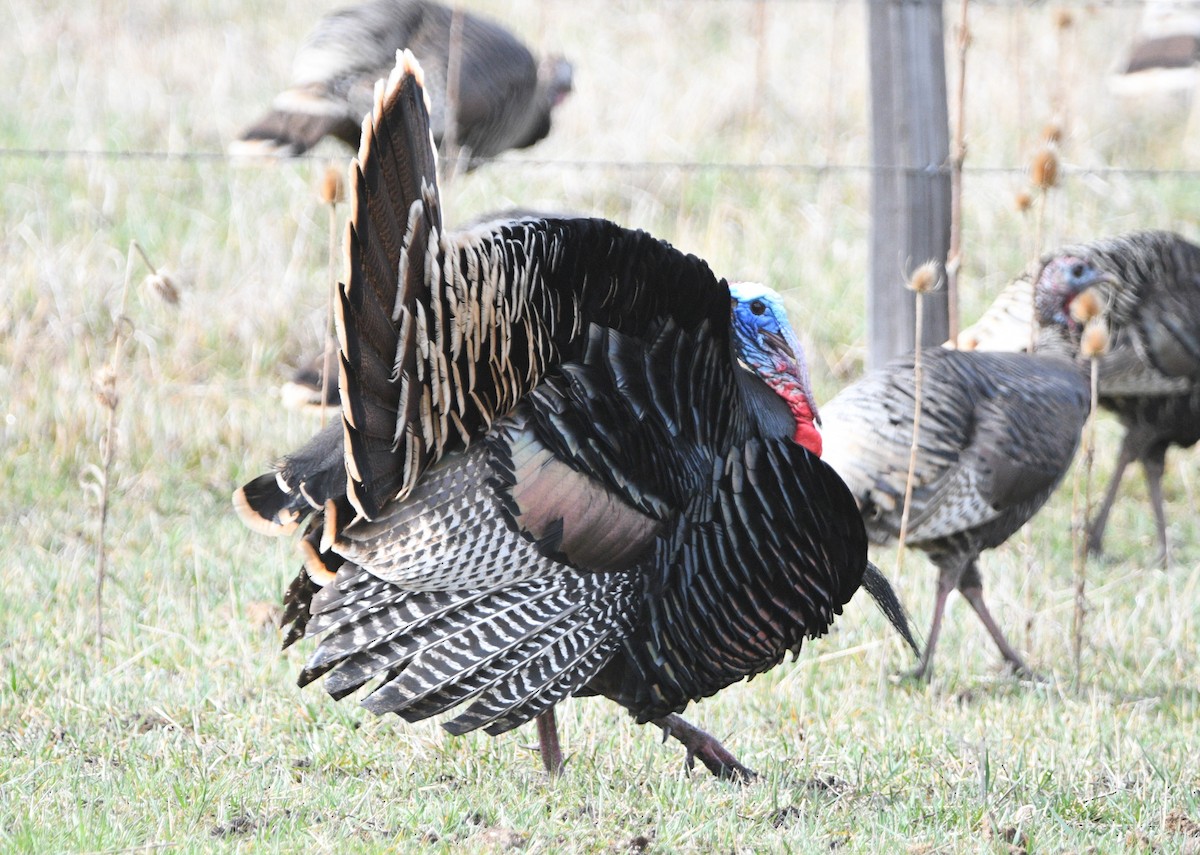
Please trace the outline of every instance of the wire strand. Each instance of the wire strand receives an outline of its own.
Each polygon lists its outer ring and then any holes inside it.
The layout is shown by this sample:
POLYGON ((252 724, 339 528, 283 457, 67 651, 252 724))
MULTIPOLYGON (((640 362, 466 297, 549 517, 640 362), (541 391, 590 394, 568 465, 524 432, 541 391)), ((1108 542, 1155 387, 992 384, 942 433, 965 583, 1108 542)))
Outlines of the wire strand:
MULTIPOLYGON (((640 161, 526 158, 507 158, 502 161, 508 168, 519 168, 630 171, 654 170, 708 173, 768 173, 777 172, 818 175, 848 173, 867 175, 882 173, 937 176, 950 174, 950 164, 933 164, 922 166, 878 165, 859 163, 759 162, 659 160, 640 161)), ((91 160, 179 162, 207 162, 234 167, 253 166, 268 167, 282 159, 271 156, 232 156, 220 151, 172 151, 93 149, 25 148, 0 147, 0 160, 91 160)), ((1092 177, 1125 177, 1149 179, 1200 179, 1200 168, 1161 169, 1147 167, 1083 166, 1063 164, 1061 168, 1063 176, 1092 177)), ((964 165, 964 173, 976 175, 1022 175, 1028 172, 1027 165, 964 165)), ((329 162, 329 155, 308 153, 282 160, 300 162, 329 162)))

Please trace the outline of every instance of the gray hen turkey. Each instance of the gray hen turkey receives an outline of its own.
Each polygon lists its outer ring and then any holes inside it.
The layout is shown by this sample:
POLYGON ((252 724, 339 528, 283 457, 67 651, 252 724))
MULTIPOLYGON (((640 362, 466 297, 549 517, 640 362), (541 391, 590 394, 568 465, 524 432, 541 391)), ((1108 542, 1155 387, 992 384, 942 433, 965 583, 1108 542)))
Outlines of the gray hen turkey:
MULTIPOLYGON (((295 58, 292 85, 275 99, 271 110, 243 132, 231 149, 236 153, 268 153, 287 156, 299 155, 330 135, 358 148, 363 117, 372 110, 374 83, 392 71, 397 49, 408 48, 423 62, 431 105, 432 128, 437 145, 449 131, 447 112, 447 82, 451 67, 452 9, 430 0, 376 0, 333 12, 322 19, 295 58)), ((539 64, 526 47, 501 25, 477 15, 462 11, 461 51, 458 60, 456 142, 476 161, 495 157, 506 149, 532 146, 550 131, 552 110, 572 91, 572 65, 560 57, 550 57, 539 64)))
POLYGON ((558 770, 552 706, 570 695, 602 694, 680 739, 717 774, 750 775, 722 746, 675 715, 689 703, 769 668, 825 629, 862 584, 911 642, 895 593, 866 561, 866 537, 846 485, 819 458, 820 440, 802 352, 773 292, 757 285, 726 285, 699 259, 600 219, 532 219, 486 224, 456 235, 444 234, 425 109, 413 60, 407 53, 379 96, 351 177, 352 216, 347 239, 348 276, 337 307, 342 418, 272 472, 238 490, 234 502, 246 522, 267 534, 295 530, 310 515, 301 543, 308 560, 285 598, 289 637, 324 635, 300 678, 302 684, 326 674, 326 688, 337 699, 371 683, 363 705, 414 720, 456 710, 446 729, 502 733, 538 716, 545 764, 558 770))
MULTIPOLYGON (((978 559, 981 552, 1001 545, 1041 508, 1065 474, 1074 455, 1089 408, 1089 385, 1082 368, 1060 354, 1035 357, 1019 353, 983 353, 931 348, 923 351, 922 409, 907 543, 926 552, 940 570, 929 640, 913 676, 928 678, 948 595, 957 588, 980 618, 1006 661, 1018 672, 1031 673, 984 603, 978 559)), ((899 536, 910 456, 915 407, 913 358, 896 359, 846 388, 822 408, 826 461, 841 475, 853 493, 872 541, 883 545, 899 536)), ((1101 274, 1089 266, 1074 271, 1080 288, 1096 282, 1101 274)))
POLYGON ((1200 441, 1200 247, 1168 231, 1143 231, 1059 249, 1047 259, 1036 287, 1039 307, 1045 304, 1048 332, 1060 340, 1059 346, 1078 350, 1081 329, 1065 308, 1087 287, 1060 274, 1076 265, 1093 264, 1107 274, 1104 280, 1093 285, 1111 335, 1108 352, 1099 359, 1099 404, 1116 414, 1126 430, 1119 451, 1116 467, 1098 512, 1089 527, 1089 548, 1099 553, 1104 530, 1123 472, 1130 462, 1140 461, 1145 472, 1156 523, 1160 563, 1166 565, 1169 555, 1162 487, 1166 450, 1174 444, 1186 448, 1200 441))

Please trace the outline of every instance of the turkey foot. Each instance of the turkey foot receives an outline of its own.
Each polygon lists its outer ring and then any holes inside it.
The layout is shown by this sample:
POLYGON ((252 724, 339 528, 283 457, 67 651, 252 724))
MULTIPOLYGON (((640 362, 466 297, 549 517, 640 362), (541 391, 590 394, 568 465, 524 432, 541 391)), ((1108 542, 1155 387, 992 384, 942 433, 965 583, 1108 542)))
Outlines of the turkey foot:
POLYGON ((758 778, 758 774, 742 764, 713 736, 689 723, 676 713, 651 721, 663 729, 665 742, 666 737, 673 737, 682 743, 688 751, 685 762, 688 772, 694 767, 694 760, 698 758, 718 779, 734 781, 740 783, 748 783, 758 778))

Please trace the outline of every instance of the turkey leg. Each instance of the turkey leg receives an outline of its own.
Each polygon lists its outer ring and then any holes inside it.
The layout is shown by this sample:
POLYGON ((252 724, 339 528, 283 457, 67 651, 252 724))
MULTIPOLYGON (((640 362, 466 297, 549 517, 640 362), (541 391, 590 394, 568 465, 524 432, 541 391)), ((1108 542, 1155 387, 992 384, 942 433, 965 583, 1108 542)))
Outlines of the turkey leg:
POLYGON ((560 774, 564 764, 557 732, 555 709, 552 705, 547 711, 537 716, 536 720, 539 743, 539 749, 546 773, 553 778, 560 774))
POLYGON ((963 571, 961 564, 956 562, 952 565, 940 567, 939 579, 932 622, 924 651, 916 668, 906 675, 918 680, 928 680, 931 676, 931 663, 940 632, 946 602, 949 595, 957 586, 963 571))
POLYGON ((1088 526, 1087 539, 1088 554, 1099 555, 1103 553, 1102 540, 1110 511, 1114 502, 1118 488, 1125 470, 1134 457, 1132 449, 1128 444, 1128 432, 1120 448, 1117 462, 1099 509, 1088 526))
POLYGON ((1141 459, 1145 474, 1151 503, 1155 518, 1159 550, 1154 562, 1163 570, 1168 569, 1170 558, 1167 540, 1167 531, 1162 484, 1165 467, 1165 455, 1166 447, 1164 443, 1160 449, 1154 449, 1141 459))

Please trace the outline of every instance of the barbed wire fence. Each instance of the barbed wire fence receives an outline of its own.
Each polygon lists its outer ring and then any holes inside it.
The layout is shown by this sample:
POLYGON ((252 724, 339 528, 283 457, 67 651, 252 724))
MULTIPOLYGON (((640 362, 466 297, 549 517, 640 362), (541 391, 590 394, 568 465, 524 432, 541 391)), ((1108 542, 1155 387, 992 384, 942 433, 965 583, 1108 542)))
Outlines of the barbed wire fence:
MULTIPOLYGON (((546 158, 507 156, 504 161, 507 166, 541 169, 621 171, 672 170, 683 172, 752 173, 787 173, 820 177, 833 174, 868 175, 878 173, 925 175, 949 175, 950 167, 946 164, 934 164, 924 167, 887 166, 864 163, 810 162, 775 163, 677 160, 614 160, 546 158)), ((0 158, 15 160, 69 160, 196 162, 217 163, 260 160, 265 163, 278 159, 269 155, 230 155, 222 151, 175 151, 95 149, 76 149, 0 147, 0 158)), ((1173 168, 1106 166, 1079 166, 1066 163, 1060 167, 1065 176, 1096 177, 1120 176, 1138 179, 1185 179, 1200 178, 1200 168, 1173 168)), ((963 173, 990 176, 1021 176, 1029 171, 1025 165, 965 165, 963 173)), ((328 154, 308 152, 288 157, 290 161, 326 164, 331 159, 328 154)), ((723 0, 723 2, 745 2, 745 0, 723 0)))

